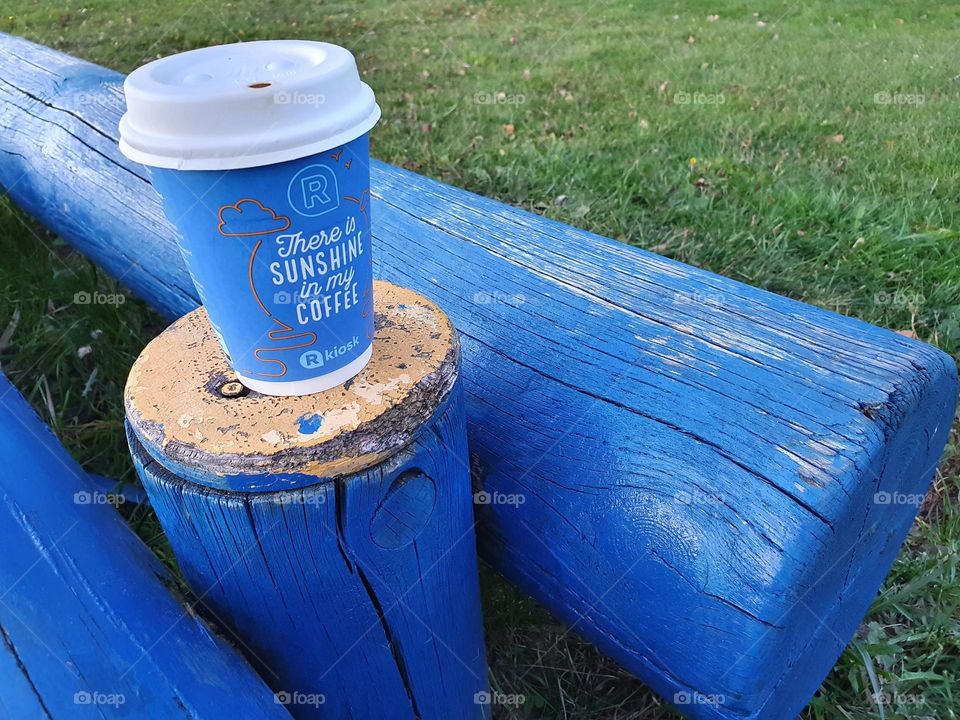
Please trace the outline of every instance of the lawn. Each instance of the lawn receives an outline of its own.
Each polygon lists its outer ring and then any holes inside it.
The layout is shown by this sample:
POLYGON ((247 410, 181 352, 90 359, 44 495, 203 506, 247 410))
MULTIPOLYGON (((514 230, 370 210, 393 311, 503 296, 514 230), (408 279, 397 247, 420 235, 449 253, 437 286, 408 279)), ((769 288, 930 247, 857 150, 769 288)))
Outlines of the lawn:
MULTIPOLYGON (((960 8, 953 3, 789 1, 746 4, 729 0, 647 3, 615 1, 459 2, 430 0, 304 3, 201 0, 137 4, 108 0, 0 0, 0 28, 126 72, 159 55, 211 44, 278 37, 324 38, 352 48, 384 111, 372 143, 376 157, 494 198, 762 287, 917 336, 960 357, 960 248, 956 192, 960 179, 960 69, 957 62, 960 8)), ((87 469, 135 483, 123 439, 120 394, 128 368, 144 344, 163 327, 158 317, 12 205, 0 199, 0 363, 87 469), (95 290, 124 296, 121 305, 84 305, 76 294, 95 290)), ((861 629, 806 712, 805 718, 956 718, 960 712, 959 456, 956 431, 912 535, 861 629)), ((677 717, 652 694, 487 570, 483 582, 492 684, 500 692, 525 694, 527 703, 500 716, 586 720, 677 717)), ((148 509, 127 510, 136 530, 169 563, 170 553, 148 509)))

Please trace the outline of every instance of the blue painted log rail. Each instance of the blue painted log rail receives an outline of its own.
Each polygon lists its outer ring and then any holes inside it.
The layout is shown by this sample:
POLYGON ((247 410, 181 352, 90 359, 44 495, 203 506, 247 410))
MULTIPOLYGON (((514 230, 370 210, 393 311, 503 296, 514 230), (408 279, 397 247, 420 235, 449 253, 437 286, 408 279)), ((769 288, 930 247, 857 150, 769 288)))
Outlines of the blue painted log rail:
MULTIPOLYGON (((683 712, 699 718, 785 718, 803 708, 854 632, 911 525, 917 506, 901 501, 925 492, 944 445, 956 403, 956 366, 946 354, 899 335, 750 287, 375 162, 371 165, 377 275, 427 294, 449 313, 461 333, 467 424, 476 482, 489 493, 478 508, 481 552, 497 569, 669 699, 684 701, 683 712)), ((117 123, 123 110, 120 75, 16 38, 0 39, 0 127, 0 181, 17 202, 171 318, 195 306, 194 293, 142 168, 125 161, 116 149, 117 123)))
POLYGON ((269 397, 253 392, 238 394, 239 385, 202 309, 188 314, 151 342, 132 367, 125 394, 129 441, 137 469, 190 587, 208 588, 204 601, 243 640, 253 662, 296 717, 329 720, 485 720, 490 706, 476 700, 488 690, 463 402, 458 376, 459 351, 456 331, 438 308, 417 293, 377 282, 375 350, 368 366, 345 386, 303 397, 269 397))
POLYGON ((174 597, 172 578, 137 537, 4 376, 0 375, 0 634, 0 718, 15 720, 116 716, 162 718, 287 718, 291 717, 249 665, 174 597))

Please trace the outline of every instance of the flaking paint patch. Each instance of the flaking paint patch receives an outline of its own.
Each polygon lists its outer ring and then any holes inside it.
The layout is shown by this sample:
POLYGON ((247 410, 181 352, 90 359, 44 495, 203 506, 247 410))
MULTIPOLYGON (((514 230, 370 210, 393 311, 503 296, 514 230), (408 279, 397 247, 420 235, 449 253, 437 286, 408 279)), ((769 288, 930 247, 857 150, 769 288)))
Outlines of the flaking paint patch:
POLYGON ((300 435, 310 436, 317 432, 323 425, 323 418, 321 414, 313 413, 299 417, 297 420, 300 435))
POLYGON ((261 440, 266 443, 272 446, 278 445, 280 443, 284 441, 284 435, 275 429, 273 429, 261 435, 261 440))
POLYGON ((421 304, 412 304, 402 303, 397 306, 396 313, 399 318, 411 321, 424 326, 435 332, 438 326, 438 318, 435 312, 428 307, 421 304))
POLYGON ((202 307, 184 316, 148 345, 131 369, 125 392, 126 415, 144 442, 160 449, 173 460, 212 472, 274 472, 280 474, 302 470, 319 477, 360 471, 402 448, 443 399, 456 378, 459 359, 459 340, 447 317, 433 303, 413 291, 377 281, 374 293, 376 324, 373 355, 367 367, 352 381, 326 392, 297 397, 268 396, 253 392, 242 397, 224 398, 216 391, 223 377, 232 372, 202 307))
POLYGON ((370 386, 365 384, 361 385, 358 383, 354 390, 360 398, 371 405, 378 405, 389 401, 411 386, 411 378, 406 372, 388 382, 370 386))
POLYGON ((347 406, 330 411, 324 415, 324 426, 322 430, 322 434, 330 437, 355 430, 361 423, 362 408, 360 403, 354 402, 347 406))

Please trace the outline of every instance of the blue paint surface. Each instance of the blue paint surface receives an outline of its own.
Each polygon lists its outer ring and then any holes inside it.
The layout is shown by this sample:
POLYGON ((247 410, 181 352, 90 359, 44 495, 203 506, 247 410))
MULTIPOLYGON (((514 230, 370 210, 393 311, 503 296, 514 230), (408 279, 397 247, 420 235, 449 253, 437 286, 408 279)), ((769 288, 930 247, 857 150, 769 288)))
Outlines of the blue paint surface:
POLYGON ((0 716, 12 718, 76 718, 127 717, 220 719, 290 717, 249 665, 199 619, 182 607, 168 589, 176 584, 165 569, 127 526, 101 485, 93 484, 4 376, 0 375, 0 652, 0 716))
POLYGON ((322 703, 289 706, 297 718, 407 720, 489 720, 490 705, 475 702, 475 697, 488 690, 462 400, 458 385, 411 443, 383 464, 359 474, 282 492, 258 493, 219 492, 176 476, 150 457, 127 425, 134 463, 190 586, 205 592, 204 602, 243 639, 242 649, 278 693, 325 699, 322 703))
POLYGON ((308 435, 316 433, 322 426, 323 422, 323 417, 319 414, 312 414, 310 415, 305 415, 298 418, 298 430, 300 434, 308 435))
MULTIPOLYGON (((778 719, 795 715, 808 702, 863 617, 913 520, 917 506, 876 499, 925 493, 949 429, 956 403, 956 365, 934 348, 870 325, 747 286, 374 162, 372 172, 376 275, 427 294, 451 316, 461 333, 466 410, 475 475, 494 501, 478 506, 481 553, 500 571, 670 700, 696 692, 724 702, 684 705, 692 717, 778 719), (493 287, 511 293, 511 302, 479 302, 476 295, 493 287)), ((0 121, 21 131, 0 137, 0 179, 15 200, 171 318, 196 307, 195 295, 141 168, 126 162, 115 147, 122 77, 15 38, 3 38, 0 48, 20 87, 64 110, 42 107, 11 89, 0 104, 0 121), (30 72, 22 57, 52 70, 49 74, 30 72)))

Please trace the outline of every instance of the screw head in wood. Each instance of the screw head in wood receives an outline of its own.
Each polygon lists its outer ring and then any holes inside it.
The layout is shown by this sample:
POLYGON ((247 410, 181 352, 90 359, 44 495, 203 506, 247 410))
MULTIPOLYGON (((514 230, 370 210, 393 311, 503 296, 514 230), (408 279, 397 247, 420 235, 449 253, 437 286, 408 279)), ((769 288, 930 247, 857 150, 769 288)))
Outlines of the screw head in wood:
POLYGON ((221 396, 225 398, 233 398, 240 397, 246 394, 248 390, 243 384, 238 381, 231 381, 223 384, 218 389, 221 396))

